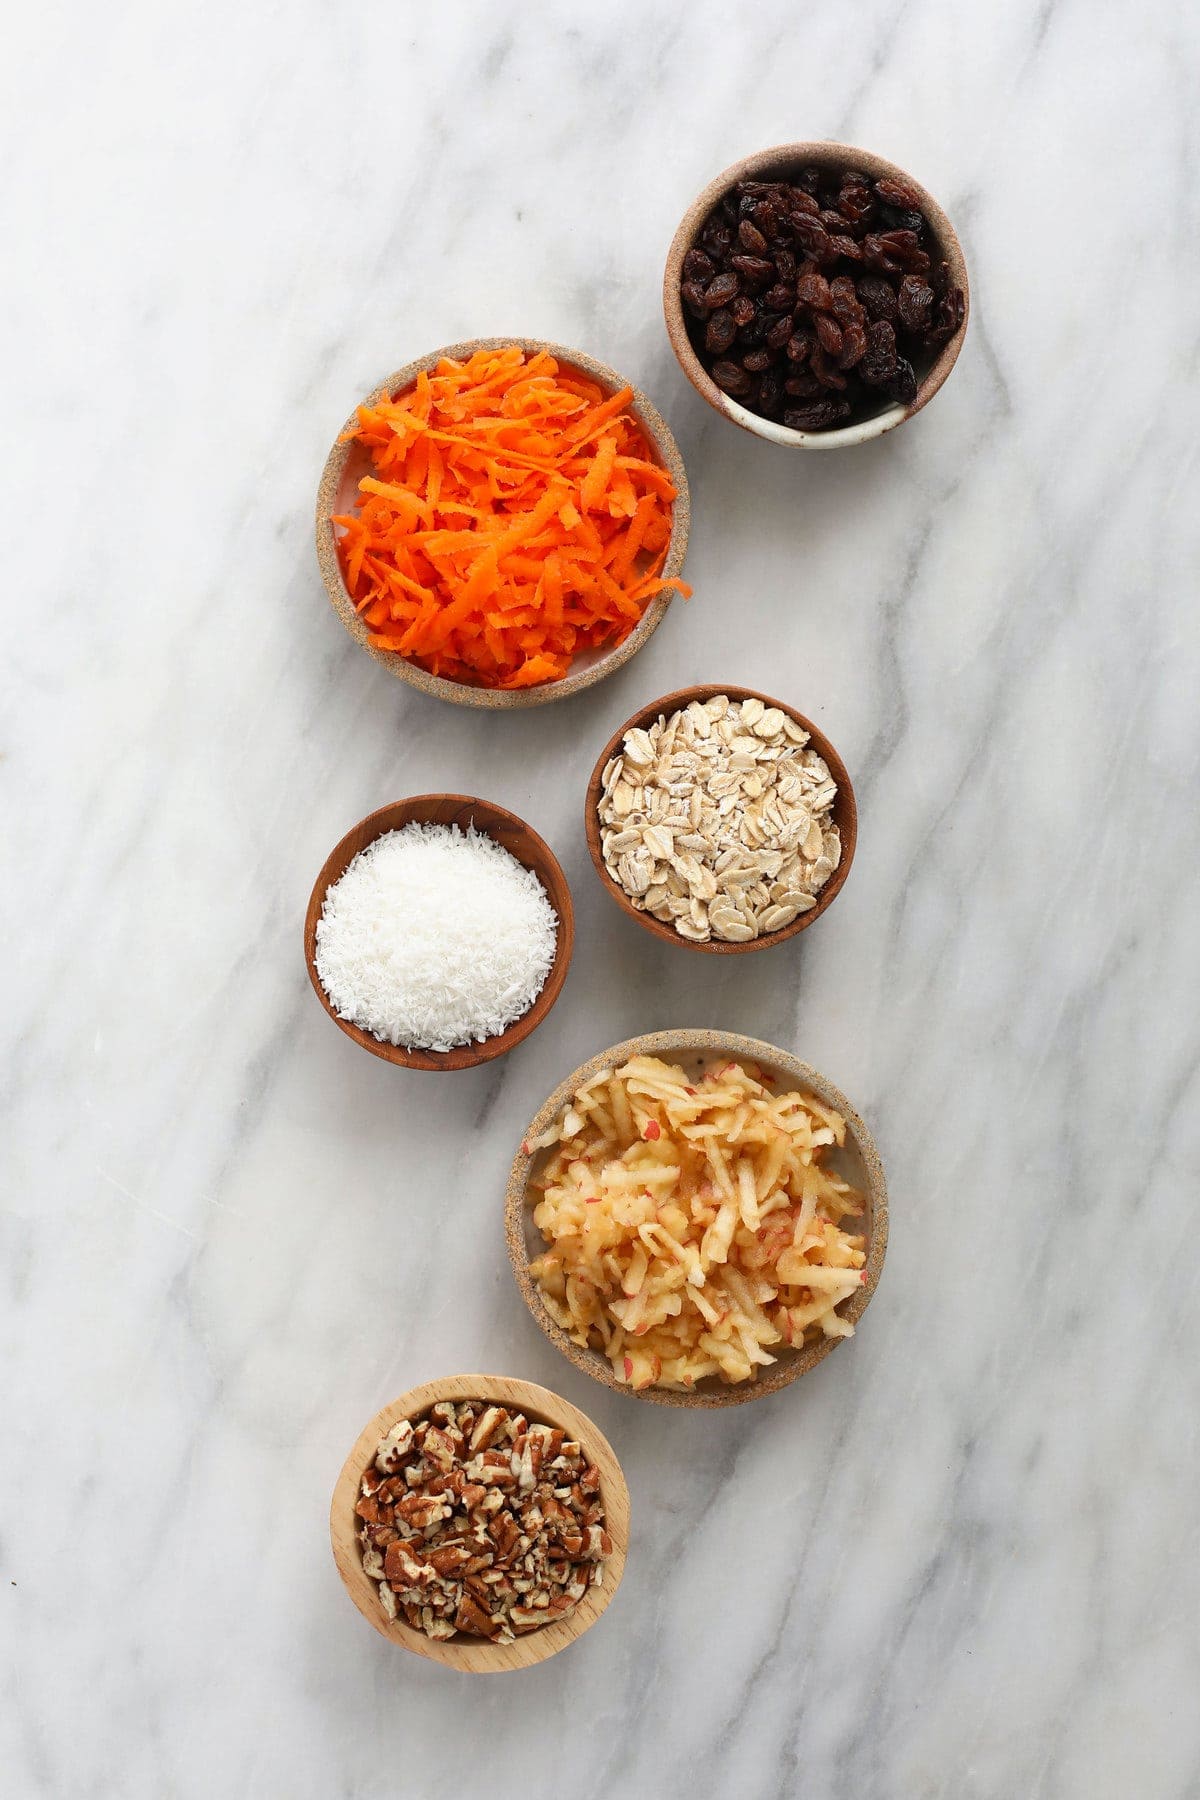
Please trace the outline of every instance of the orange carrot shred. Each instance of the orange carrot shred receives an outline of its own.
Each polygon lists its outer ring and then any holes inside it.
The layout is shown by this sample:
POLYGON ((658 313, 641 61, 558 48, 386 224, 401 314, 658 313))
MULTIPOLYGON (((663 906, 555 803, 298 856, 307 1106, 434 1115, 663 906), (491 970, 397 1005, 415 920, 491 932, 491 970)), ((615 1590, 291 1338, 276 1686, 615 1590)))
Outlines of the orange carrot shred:
POLYGON ((406 391, 359 410, 350 436, 367 450, 373 471, 360 482, 356 511, 334 519, 346 586, 377 647, 407 657, 433 673, 471 685, 517 689, 563 679, 577 653, 622 643, 656 595, 691 592, 681 580, 661 574, 671 536, 675 489, 631 411, 632 389, 610 394, 543 351, 530 356, 510 346, 476 353, 462 364, 446 358, 406 391))

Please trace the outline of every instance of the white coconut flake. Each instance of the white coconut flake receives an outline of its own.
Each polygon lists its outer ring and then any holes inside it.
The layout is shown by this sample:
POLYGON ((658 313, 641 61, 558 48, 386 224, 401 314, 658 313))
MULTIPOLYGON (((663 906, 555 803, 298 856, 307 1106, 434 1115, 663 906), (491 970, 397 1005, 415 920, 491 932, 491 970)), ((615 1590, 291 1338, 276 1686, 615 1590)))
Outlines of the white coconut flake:
POLYGON ((527 1012, 544 986, 554 960, 558 920, 539 878, 484 832, 452 826, 411 823, 376 839, 355 857, 339 880, 328 889, 316 931, 315 969, 337 1015, 395 1046, 443 1051, 495 1037, 527 1012))

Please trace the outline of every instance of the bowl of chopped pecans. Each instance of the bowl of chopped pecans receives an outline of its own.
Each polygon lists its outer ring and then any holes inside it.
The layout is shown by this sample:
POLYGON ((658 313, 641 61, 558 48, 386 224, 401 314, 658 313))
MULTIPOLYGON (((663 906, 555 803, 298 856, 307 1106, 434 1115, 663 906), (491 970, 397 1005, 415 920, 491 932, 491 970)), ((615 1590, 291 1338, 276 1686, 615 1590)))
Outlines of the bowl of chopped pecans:
POLYGON ((926 406, 946 381, 962 348, 969 308, 968 278, 962 248, 947 215, 930 194, 899 167, 868 151, 831 142, 805 142, 769 148, 730 166, 706 186, 685 214, 671 245, 664 276, 664 309, 670 342, 689 381, 718 412, 752 434, 787 447, 828 449, 860 444, 892 430, 926 406))
POLYGON ((745 687, 692 686, 661 697, 641 708, 614 733, 597 760, 585 794, 585 827, 589 850, 603 886, 624 913, 664 941, 719 955, 759 950, 794 937, 826 912, 846 882, 857 846, 857 811, 853 789, 843 759, 817 725, 784 703, 745 687))
POLYGON ((565 1648, 595 1623, 610 1602, 622 1577, 629 1532, 629 1492, 613 1449, 592 1421, 562 1398, 533 1383, 488 1375, 463 1375, 423 1384, 382 1409, 362 1431, 335 1485, 330 1518, 334 1562, 349 1593, 366 1620, 389 1641, 433 1660, 474 1673, 502 1672, 533 1665, 565 1648))

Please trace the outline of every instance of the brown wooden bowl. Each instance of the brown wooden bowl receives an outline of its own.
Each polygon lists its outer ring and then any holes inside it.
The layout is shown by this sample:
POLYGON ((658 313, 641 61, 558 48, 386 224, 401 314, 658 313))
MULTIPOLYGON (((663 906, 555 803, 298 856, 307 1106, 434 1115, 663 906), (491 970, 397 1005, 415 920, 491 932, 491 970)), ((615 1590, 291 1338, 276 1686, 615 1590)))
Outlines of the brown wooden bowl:
POLYGON ((846 881, 855 852, 857 837, 857 808, 851 781, 842 758, 820 728, 786 702, 747 688, 722 683, 689 687, 663 696, 641 708, 614 733, 599 756, 588 783, 585 800, 585 830, 591 858, 605 890, 628 916, 665 942, 694 951, 721 955, 754 952, 779 944, 811 926, 829 908, 846 881), (653 723, 660 714, 668 716, 696 700, 703 702, 720 693, 737 702, 754 697, 790 716, 810 735, 811 745, 826 762, 839 788, 833 805, 833 821, 839 829, 843 849, 839 865, 822 890, 815 907, 797 917, 790 925, 743 944, 712 940, 701 944, 685 939, 671 927, 637 906, 609 874, 603 860, 598 809, 604 768, 618 752, 627 731, 653 723))
MULTIPOLYGON (((565 678, 533 688, 502 690, 477 687, 432 675, 399 654, 377 648, 346 587, 337 550, 337 534, 331 517, 354 511, 360 478, 370 472, 368 455, 357 445, 341 438, 357 426, 357 407, 339 433, 324 465, 316 502, 316 548, 322 579, 336 614, 355 641, 392 675, 440 699, 463 705, 489 709, 529 708, 571 696, 615 672, 645 645, 664 617, 673 595, 670 589, 650 602, 637 626, 619 647, 580 654, 565 678)), ((536 339, 504 337, 474 339, 435 350, 408 364, 379 384, 361 404, 368 407, 411 386, 421 372, 432 370, 443 357, 462 361, 477 351, 516 345, 528 353, 544 350, 612 393, 629 384, 615 371, 582 352, 536 339)), ((646 433, 651 455, 669 474, 676 489, 671 535, 662 574, 666 579, 681 575, 690 531, 690 495, 682 458, 669 426, 647 396, 635 386, 629 408, 646 433)))
POLYGON ((824 1338, 795 1350, 775 1349, 778 1360, 756 1379, 732 1386, 709 1377, 688 1393, 661 1388, 635 1389, 617 1379, 606 1357, 598 1350, 581 1348, 553 1319, 543 1303, 528 1265, 546 1247, 533 1221, 529 1184, 550 1151, 530 1153, 523 1148, 548 1127, 578 1088, 604 1068, 618 1066, 634 1056, 649 1055, 695 1066, 715 1056, 734 1057, 762 1068, 774 1077, 781 1091, 808 1091, 843 1115, 847 1129, 847 1145, 830 1156, 830 1164, 865 1195, 866 1280, 841 1309, 842 1316, 857 1324, 868 1306, 879 1281, 887 1245, 888 1208, 885 1178, 879 1155, 867 1126, 843 1093, 818 1071, 785 1051, 761 1041, 722 1031, 676 1030, 643 1035, 609 1048, 572 1072, 548 1098, 530 1124, 513 1163, 506 1192, 506 1242, 517 1283, 530 1313, 545 1335, 577 1367, 608 1388, 636 1399, 664 1406, 711 1408, 739 1405, 772 1394, 811 1370, 844 1340, 824 1338))
POLYGON ((409 797, 379 809, 355 825, 330 852, 313 886, 304 921, 305 962, 313 988, 329 1016, 348 1037, 372 1054, 400 1067, 431 1071, 452 1071, 472 1068, 505 1054, 530 1035, 548 1014, 562 989, 572 955, 574 934, 573 902, 565 874, 549 847, 531 827, 514 814, 490 802, 457 794, 432 794, 409 797), (529 1010, 501 1033, 482 1042, 442 1052, 403 1048, 381 1040, 335 1013, 315 967, 316 929, 329 887, 340 878, 355 855, 381 835, 412 822, 454 825, 465 831, 470 823, 485 832, 539 878, 558 917, 555 957, 543 988, 529 1010))
POLYGON ((596 1425, 584 1414, 553 1392, 525 1381, 489 1375, 462 1375, 422 1384, 383 1408, 362 1431, 339 1475, 332 1497, 330 1525, 334 1561, 350 1596, 366 1620, 386 1639, 431 1660, 473 1673, 505 1672, 538 1664, 571 1644, 596 1622, 612 1600, 623 1574, 628 1544, 630 1508, 628 1489, 615 1453, 596 1425), (504 1645, 462 1635, 449 1640, 434 1640, 401 1619, 389 1620, 380 1606, 377 1584, 363 1571, 355 1511, 362 1475, 389 1429, 402 1418, 420 1416, 438 1401, 479 1399, 518 1409, 531 1419, 561 1428, 581 1445, 600 1472, 606 1525, 613 1547, 601 1587, 591 1587, 571 1614, 504 1645))
POLYGON ((901 425, 926 406, 946 381, 962 348, 969 316, 970 294, 966 265, 960 242, 945 212, 929 193, 902 168, 871 152, 834 142, 818 141, 773 146, 738 161, 709 182, 686 212, 671 243, 664 275, 663 302, 668 334, 679 363, 691 384, 722 416, 762 439, 791 448, 832 449, 864 443, 901 425), (721 391, 701 362, 688 335, 680 291, 683 260, 693 246, 708 215, 726 193, 739 181, 784 179, 807 166, 840 171, 854 167, 874 179, 888 177, 901 181, 917 193, 932 238, 964 295, 964 317, 960 329, 940 347, 930 364, 920 371, 916 396, 908 403, 891 402, 869 418, 827 431, 803 432, 762 417, 721 391))

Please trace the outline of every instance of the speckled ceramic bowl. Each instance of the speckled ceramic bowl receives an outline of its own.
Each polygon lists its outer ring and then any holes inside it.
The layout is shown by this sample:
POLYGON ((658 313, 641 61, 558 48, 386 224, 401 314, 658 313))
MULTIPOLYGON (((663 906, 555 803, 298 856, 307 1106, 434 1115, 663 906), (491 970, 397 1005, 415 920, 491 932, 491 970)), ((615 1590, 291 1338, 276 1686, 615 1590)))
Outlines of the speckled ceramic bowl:
POLYGON ((842 1114, 846 1121, 847 1145, 830 1156, 829 1164, 865 1195, 866 1280, 839 1311, 856 1326, 870 1302, 882 1271, 888 1232, 887 1192, 882 1165, 869 1129, 844 1094, 821 1073, 785 1051, 761 1041, 722 1031, 676 1030, 643 1035, 607 1049, 571 1073, 548 1098, 527 1129, 511 1169, 506 1196, 506 1238, 510 1259, 523 1299, 541 1330, 572 1363, 596 1380, 622 1394, 659 1405, 710 1408, 739 1405, 776 1392, 813 1368, 845 1339, 823 1338, 795 1350, 772 1346, 777 1361, 754 1380, 730 1386, 710 1377, 688 1393, 659 1388, 634 1389, 617 1379, 606 1357, 596 1350, 582 1348, 550 1317, 528 1266, 546 1247, 534 1222, 530 1183, 550 1152, 529 1153, 524 1147, 546 1129, 577 1089, 605 1067, 614 1067, 636 1055, 652 1055, 697 1068, 715 1056, 733 1057, 763 1069, 773 1077, 778 1091, 807 1091, 842 1114))
POLYGON ((871 152, 835 142, 817 141, 776 146, 753 154, 730 166, 708 183, 686 212, 671 244, 664 276, 663 301, 668 333, 680 365, 692 385, 715 410, 741 428, 769 442, 792 448, 829 450, 861 444, 895 429, 924 408, 945 383, 958 357, 965 336, 970 306, 968 276, 961 245, 947 215, 933 197, 904 169, 871 152), (836 170, 859 169, 873 179, 888 177, 902 182, 917 194, 932 238, 964 295, 963 324, 918 373, 917 393, 909 404, 889 403, 873 416, 839 428, 816 432, 797 431, 753 412, 720 390, 700 360, 688 335, 680 291, 684 258, 696 241, 705 220, 724 195, 739 181, 784 179, 809 166, 836 170))
MULTIPOLYGON (((563 699, 596 683, 623 666, 645 645, 665 616, 673 594, 671 589, 649 603, 638 625, 621 644, 610 649, 581 653, 564 679, 532 688, 501 690, 473 686, 432 675, 399 654, 375 647, 346 587, 337 550, 337 530, 331 519, 354 511, 360 478, 370 473, 369 458, 359 445, 341 439, 357 425, 357 408, 343 426, 324 466, 316 504, 316 547, 321 574, 334 611, 354 640, 390 674, 437 698, 457 704, 488 709, 524 709, 563 699)), ((474 339, 432 351, 389 376, 359 404, 370 406, 411 386, 422 371, 432 370, 443 357, 462 361, 478 351, 516 345, 528 353, 544 350, 613 393, 628 385, 618 373, 582 352, 534 339, 503 337, 474 339)), ((668 472, 676 489, 671 536, 663 571, 664 578, 678 577, 683 569, 690 527, 690 494, 681 455, 669 427, 647 396, 635 387, 630 409, 644 429, 655 460, 668 472)))

